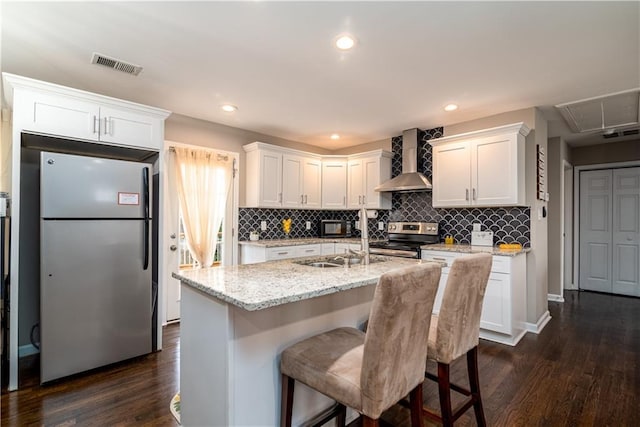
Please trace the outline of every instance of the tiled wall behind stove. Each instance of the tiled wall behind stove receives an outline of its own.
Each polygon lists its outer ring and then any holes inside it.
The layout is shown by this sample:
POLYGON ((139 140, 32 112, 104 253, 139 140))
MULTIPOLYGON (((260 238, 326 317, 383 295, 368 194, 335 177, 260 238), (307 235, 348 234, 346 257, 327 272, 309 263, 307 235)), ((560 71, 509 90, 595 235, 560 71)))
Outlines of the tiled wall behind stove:
MULTIPOLYGON (((494 232, 494 244, 518 242, 525 247, 530 247, 530 207, 470 208, 432 208, 432 192, 416 192, 414 193, 393 193, 392 200, 392 209, 389 215, 389 221, 415 221, 438 222, 440 229, 440 239, 444 241, 444 236, 452 235, 457 243, 470 243, 472 223, 482 223, 482 230, 490 230, 494 232)), ((419 171, 423 173, 430 179, 432 178, 432 158, 431 147, 426 141, 443 136, 443 127, 423 131, 419 130, 418 165, 419 171)), ((402 168, 402 136, 392 138, 392 150, 394 154, 392 161, 392 176, 400 175, 402 168)))
MULTIPOLYGON (((358 211, 340 210, 341 211, 317 210, 277 209, 249 208, 239 208, 239 240, 249 240, 249 232, 254 231, 259 231, 261 240, 266 239, 282 239, 286 238, 281 225, 282 220, 288 218, 292 219, 290 238, 303 238, 318 237, 318 229, 320 220, 329 219, 347 220, 351 222, 352 232, 352 237, 360 237, 360 232, 354 228, 358 215, 358 211), (260 221, 267 221, 267 230, 260 232, 260 221), (311 230, 306 230, 306 221, 311 221, 311 230)), ((386 232, 377 230, 378 221, 388 222, 389 211, 378 210, 378 219, 369 219, 369 238, 374 239, 386 238, 386 232)))

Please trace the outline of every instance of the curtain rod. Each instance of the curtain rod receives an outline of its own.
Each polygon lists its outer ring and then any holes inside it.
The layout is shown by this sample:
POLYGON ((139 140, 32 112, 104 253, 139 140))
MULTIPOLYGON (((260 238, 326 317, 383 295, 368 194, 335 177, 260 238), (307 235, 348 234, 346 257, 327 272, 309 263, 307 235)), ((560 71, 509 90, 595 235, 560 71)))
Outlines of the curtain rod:
MULTIPOLYGON (((226 161, 229 160, 229 156, 224 154, 216 153, 214 154, 217 154, 217 160, 222 160, 226 161)), ((173 146, 169 146, 168 150, 171 152, 175 152, 175 147, 173 146)), ((203 149, 205 150, 203 151, 211 151, 209 150, 203 149)))

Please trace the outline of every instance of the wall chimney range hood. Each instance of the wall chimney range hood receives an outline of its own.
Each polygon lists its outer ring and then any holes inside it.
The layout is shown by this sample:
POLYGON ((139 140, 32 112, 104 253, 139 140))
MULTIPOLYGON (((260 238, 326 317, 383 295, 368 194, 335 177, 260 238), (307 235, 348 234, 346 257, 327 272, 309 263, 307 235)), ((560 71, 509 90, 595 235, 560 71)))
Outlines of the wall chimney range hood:
POLYGON ((417 171, 418 153, 418 128, 403 131, 402 140, 402 173, 388 181, 385 182, 374 188, 375 191, 382 192, 408 192, 429 191, 432 189, 432 185, 425 175, 417 171))

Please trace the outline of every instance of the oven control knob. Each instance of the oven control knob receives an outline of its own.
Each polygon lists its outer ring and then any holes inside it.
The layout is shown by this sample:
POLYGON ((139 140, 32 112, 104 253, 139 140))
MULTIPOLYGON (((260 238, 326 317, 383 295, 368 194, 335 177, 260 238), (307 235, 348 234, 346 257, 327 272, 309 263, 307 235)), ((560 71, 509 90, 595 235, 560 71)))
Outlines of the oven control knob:
POLYGON ((389 226, 389 230, 394 230, 396 229, 396 225, 394 224, 390 224, 389 226))

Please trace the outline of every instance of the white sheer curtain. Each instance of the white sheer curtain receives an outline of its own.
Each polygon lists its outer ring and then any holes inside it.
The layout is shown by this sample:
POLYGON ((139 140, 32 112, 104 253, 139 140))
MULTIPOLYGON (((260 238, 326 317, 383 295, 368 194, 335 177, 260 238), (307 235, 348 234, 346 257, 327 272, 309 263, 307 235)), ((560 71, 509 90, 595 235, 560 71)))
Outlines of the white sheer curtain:
POLYGON ((224 217, 229 192, 231 187, 232 179, 233 162, 228 156, 207 150, 181 147, 175 147, 175 175, 187 246, 193 257, 201 267, 209 267, 213 264, 216 246, 217 235, 224 217))

